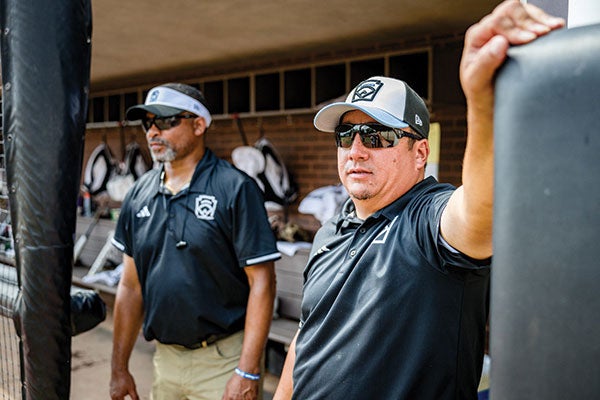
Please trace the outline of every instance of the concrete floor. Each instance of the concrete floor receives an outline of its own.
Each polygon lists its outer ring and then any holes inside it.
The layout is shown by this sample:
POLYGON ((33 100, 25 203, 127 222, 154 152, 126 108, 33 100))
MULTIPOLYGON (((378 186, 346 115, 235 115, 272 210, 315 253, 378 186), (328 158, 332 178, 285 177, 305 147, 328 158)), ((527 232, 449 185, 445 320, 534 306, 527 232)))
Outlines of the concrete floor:
MULTIPOLYGON (((72 353, 71 400, 105 400, 109 398, 110 367, 112 347, 112 314, 109 313, 105 321, 93 329, 72 338, 72 353)), ((130 362, 130 369, 135 378, 140 399, 148 400, 152 381, 152 355, 154 351, 154 345, 140 336, 137 341, 130 362)))
MULTIPOLYGON (((112 346, 112 315, 109 311, 106 320, 91 330, 73 337, 72 344, 71 400, 105 400, 109 398, 110 365, 112 346)), ((143 400, 148 400, 152 382, 152 357, 154 350, 154 344, 145 340, 141 335, 137 341, 130 362, 130 369, 135 379, 139 396, 143 400)), ((264 400, 270 400, 278 381, 276 376, 267 374, 264 384, 265 393, 264 400)))

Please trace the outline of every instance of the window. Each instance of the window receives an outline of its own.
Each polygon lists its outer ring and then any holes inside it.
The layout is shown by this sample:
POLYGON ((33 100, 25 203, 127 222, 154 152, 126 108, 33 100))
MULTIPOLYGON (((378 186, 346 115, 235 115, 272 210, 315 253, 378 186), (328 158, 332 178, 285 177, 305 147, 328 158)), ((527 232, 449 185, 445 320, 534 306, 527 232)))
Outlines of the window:
POLYGON ((257 75, 255 78, 255 107, 257 112, 265 111, 280 110, 280 97, 279 92, 280 88, 279 79, 279 73, 270 73, 272 74, 257 75))
POLYGON ((91 102, 92 106, 92 122, 103 122, 105 121, 104 114, 104 97, 94 97, 96 98, 92 98, 91 102))
POLYGON ((390 57, 389 62, 389 76, 395 78, 403 80, 410 86, 420 95, 426 99, 428 97, 429 81, 428 77, 429 54, 426 52, 421 52, 419 53, 407 54, 390 57))
POLYGON ((345 64, 338 64, 334 65, 330 65, 316 68, 315 89, 316 89, 316 103, 317 105, 337 98, 346 94, 345 79, 345 64))
POLYGON ((129 108, 138 104, 139 104, 137 92, 130 92, 124 94, 124 112, 126 112, 129 108))
POLYGON ((352 62, 350 65, 350 86, 354 87, 364 80, 369 78, 373 76, 383 76, 385 71, 385 62, 384 58, 378 58, 376 59, 364 60, 352 62))
MULTIPOLYGON (((404 80, 423 97, 427 100, 431 91, 430 78, 430 49, 426 48, 403 53, 393 52, 362 58, 346 59, 327 64, 297 67, 293 69, 281 69, 277 71, 262 71, 250 72, 245 76, 221 77, 206 81, 196 80, 188 84, 202 91, 205 97, 208 109, 214 117, 228 113, 253 113, 285 111, 310 109, 332 101, 343 100, 349 89, 371 76, 388 76, 404 80)), ((118 94, 95 95, 89 99, 88 122, 117 122, 125 117, 127 109, 144 101, 148 92, 155 84, 118 94)))
POLYGON ((108 121, 121 121, 121 95, 112 95, 108 97, 108 121))
POLYGON ((228 107, 227 109, 228 113, 241 113, 250 111, 250 82, 249 77, 245 77, 241 78, 237 78, 228 80, 228 107))
POLYGON ((301 69, 288 71, 284 71, 285 104, 285 109, 306 108, 311 108, 311 74, 310 69, 306 69, 301 69))
POLYGON ((208 107, 209 112, 213 115, 224 114, 224 109, 223 102, 224 104, 223 89, 223 81, 211 81, 204 84, 204 94, 208 107))

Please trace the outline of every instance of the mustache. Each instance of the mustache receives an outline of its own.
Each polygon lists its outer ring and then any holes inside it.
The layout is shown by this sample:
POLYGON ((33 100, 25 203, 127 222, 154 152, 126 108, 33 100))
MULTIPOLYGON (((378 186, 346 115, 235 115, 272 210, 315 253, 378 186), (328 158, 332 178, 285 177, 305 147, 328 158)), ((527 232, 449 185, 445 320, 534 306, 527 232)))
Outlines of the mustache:
POLYGON ((353 163, 349 163, 344 166, 344 169, 343 169, 345 173, 360 172, 365 172, 369 173, 371 172, 371 168, 362 164, 353 163))
POLYGON ((154 144, 158 144, 166 146, 169 146, 169 142, 166 140, 162 138, 154 138, 150 140, 149 140, 148 144, 150 145, 154 144))

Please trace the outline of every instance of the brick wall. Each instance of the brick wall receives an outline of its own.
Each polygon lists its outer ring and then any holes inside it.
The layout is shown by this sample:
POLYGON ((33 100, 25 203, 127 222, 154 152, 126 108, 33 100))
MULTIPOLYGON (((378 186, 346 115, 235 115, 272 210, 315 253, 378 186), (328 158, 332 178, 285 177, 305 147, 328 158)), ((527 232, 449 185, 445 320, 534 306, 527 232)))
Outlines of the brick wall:
POLYGON ((464 107, 453 107, 433 111, 432 117, 432 121, 439 122, 441 126, 441 144, 439 174, 438 179, 442 182, 447 182, 456 185, 461 185, 461 175, 463 158, 466 141, 466 112, 464 107))
MULTIPOLYGON (((336 162, 336 151, 332 135, 316 131, 312 124, 314 112, 302 114, 286 114, 274 116, 244 117, 241 121, 248 143, 251 145, 263 135, 273 143, 286 163, 287 168, 299 185, 299 198, 290 207, 289 212, 290 220, 313 232, 319 227, 319 222, 312 216, 297 213, 298 203, 311 191, 322 186, 339 184, 336 162)), ((421 38, 422 45, 431 45, 433 49, 433 72, 431 104, 432 122, 439 122, 441 126, 441 144, 439 174, 439 181, 460 185, 461 179, 461 172, 466 136, 466 127, 464 98, 458 78, 458 66, 462 49, 462 36, 458 35, 437 39, 421 38)), ((121 157, 122 149, 131 140, 136 140, 141 144, 145 144, 145 138, 139 126, 96 129, 87 130, 84 160, 88 158, 93 148, 105 138, 111 148, 117 157, 121 157)), ((231 162, 231 153, 235 147, 244 145, 235 120, 218 118, 213 123, 207 134, 207 145, 220 157, 231 162)))
MULTIPOLYGON (((297 213, 298 203, 311 191, 322 186, 338 184, 340 182, 337 174, 336 151, 332 135, 316 131, 312 124, 314 113, 304 114, 245 118, 241 120, 247 141, 251 145, 262 136, 270 140, 283 158, 289 171, 293 176, 299 187, 299 198, 289 208, 289 219, 311 232, 319 228, 319 222, 312 216, 297 213)), ((431 121, 440 122, 442 135, 439 174, 440 181, 460 184, 460 175, 465 143, 465 110, 459 106, 438 111, 434 109, 431 121)), ((124 146, 132 140, 137 140, 146 150, 144 134, 139 126, 93 129, 87 130, 84 157, 86 161, 94 148, 105 139, 116 158, 121 159, 124 146)), ((218 156, 231 162, 231 154, 234 148, 244 144, 235 120, 220 119, 213 122, 207 134, 207 144, 218 156)))

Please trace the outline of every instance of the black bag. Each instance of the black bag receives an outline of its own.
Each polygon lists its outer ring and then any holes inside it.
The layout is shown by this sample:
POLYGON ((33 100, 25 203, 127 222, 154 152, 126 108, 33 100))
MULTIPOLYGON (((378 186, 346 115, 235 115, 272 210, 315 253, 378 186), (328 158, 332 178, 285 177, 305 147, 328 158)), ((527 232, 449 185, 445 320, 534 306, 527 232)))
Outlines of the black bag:
POLYGON ((93 328, 106 319, 106 305, 97 292, 91 290, 72 287, 71 290, 71 321, 72 337, 87 331, 93 328))

